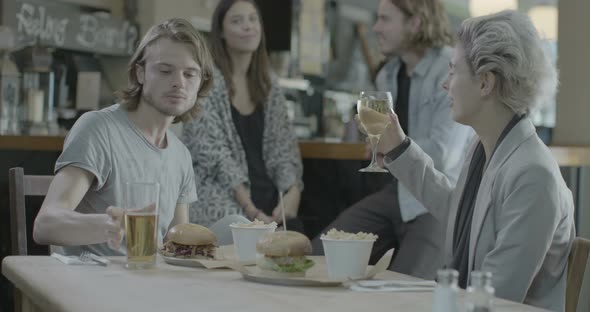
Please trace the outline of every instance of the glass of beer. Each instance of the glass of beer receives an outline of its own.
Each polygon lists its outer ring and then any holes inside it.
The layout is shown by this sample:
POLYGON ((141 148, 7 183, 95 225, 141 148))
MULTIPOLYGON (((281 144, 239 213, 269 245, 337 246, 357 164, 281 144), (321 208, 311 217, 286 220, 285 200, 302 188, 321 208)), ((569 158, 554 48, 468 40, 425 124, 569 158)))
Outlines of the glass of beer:
POLYGON ((376 151, 381 135, 391 122, 390 120, 389 113, 393 111, 393 104, 391 92, 375 91, 362 91, 357 104, 357 111, 362 128, 367 135, 372 151, 372 159, 370 165, 359 170, 361 172, 388 172, 388 171, 380 167, 376 160, 376 151))
POLYGON ((132 269, 139 269, 150 268, 156 264, 158 223, 158 217, 160 186, 157 182, 127 182, 125 192, 125 237, 127 249, 127 260, 126 267, 132 269))

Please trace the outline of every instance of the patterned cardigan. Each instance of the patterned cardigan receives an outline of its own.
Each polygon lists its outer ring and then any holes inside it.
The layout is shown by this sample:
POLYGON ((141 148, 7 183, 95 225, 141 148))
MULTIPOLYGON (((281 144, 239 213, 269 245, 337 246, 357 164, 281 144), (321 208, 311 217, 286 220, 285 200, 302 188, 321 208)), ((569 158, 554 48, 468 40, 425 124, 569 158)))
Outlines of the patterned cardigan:
MULTIPOLYGON (((243 183, 249 188, 248 168, 245 152, 232 118, 229 93, 224 79, 219 70, 215 69, 213 75, 213 86, 207 98, 202 101, 203 111, 202 116, 186 124, 183 129, 182 140, 190 151, 192 156, 198 195, 198 201, 192 204, 189 211, 191 222, 207 226, 229 214, 244 214, 234 195, 234 188, 243 183)), ((285 192, 292 186, 297 184, 303 190, 302 175, 303 168, 297 141, 291 124, 288 119, 284 95, 273 76, 271 89, 264 104, 263 157, 267 172, 279 191, 285 192)))

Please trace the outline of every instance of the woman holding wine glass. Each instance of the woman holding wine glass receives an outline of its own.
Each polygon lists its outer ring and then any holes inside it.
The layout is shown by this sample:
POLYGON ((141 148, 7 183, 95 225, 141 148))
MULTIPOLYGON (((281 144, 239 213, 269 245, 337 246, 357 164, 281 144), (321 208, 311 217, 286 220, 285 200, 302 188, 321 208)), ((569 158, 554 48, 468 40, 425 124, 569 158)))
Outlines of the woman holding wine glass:
POLYGON ((514 11, 504 11, 496 14, 464 20, 458 35, 459 42, 455 47, 448 77, 444 85, 451 100, 451 109, 455 120, 474 129, 477 134, 456 185, 451 184, 444 175, 435 169, 429 156, 402 131, 396 115, 390 114, 392 123, 381 137, 378 151, 385 153, 384 163, 391 173, 437 218, 448 225, 444 251, 445 263, 459 272, 459 285, 465 288, 471 271, 487 271, 492 273, 496 295, 501 298, 526 303, 554 311, 564 311, 568 254, 575 236, 572 197, 549 150, 538 137, 529 116, 535 105, 556 91, 557 74, 530 19, 524 14, 514 11))
POLYGON ((387 170, 382 168, 377 162, 377 147, 380 137, 390 122, 390 120, 388 116, 390 112, 393 112, 393 102, 391 93, 384 91, 364 91, 360 93, 360 98, 357 103, 357 110, 361 127, 362 127, 361 131, 365 133, 370 144, 372 153, 371 163, 365 168, 358 170, 361 172, 388 172, 387 170))

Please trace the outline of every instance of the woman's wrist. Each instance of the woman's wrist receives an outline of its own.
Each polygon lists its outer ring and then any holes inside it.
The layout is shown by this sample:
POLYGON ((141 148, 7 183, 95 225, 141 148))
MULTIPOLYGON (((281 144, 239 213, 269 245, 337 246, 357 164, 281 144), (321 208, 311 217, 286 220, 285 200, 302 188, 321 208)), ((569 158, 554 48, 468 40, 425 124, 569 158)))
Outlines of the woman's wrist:
POLYGON ((254 219, 257 217, 260 212, 260 209, 256 208, 254 204, 250 202, 243 206, 243 209, 245 214, 248 218, 253 220, 254 219))
POLYGON ((252 220, 252 221, 256 219, 257 219, 257 218, 262 211, 259 209, 255 209, 253 213, 249 214, 249 215, 248 219, 252 220))
POLYGON ((404 140, 397 146, 383 155, 389 159, 388 161, 392 161, 396 159, 407 150, 411 143, 411 141, 409 137, 405 136, 404 140))

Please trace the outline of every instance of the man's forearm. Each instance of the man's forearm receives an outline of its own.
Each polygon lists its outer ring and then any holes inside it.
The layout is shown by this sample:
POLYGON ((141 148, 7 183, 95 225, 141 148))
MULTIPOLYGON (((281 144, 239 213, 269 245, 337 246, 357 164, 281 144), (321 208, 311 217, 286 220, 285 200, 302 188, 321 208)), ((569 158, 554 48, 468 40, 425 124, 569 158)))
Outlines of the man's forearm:
POLYGON ((39 214, 36 219, 34 224, 33 235, 35 242, 45 245, 59 245, 63 246, 76 245, 85 245, 103 243, 108 240, 108 235, 102 226, 108 222, 110 217, 106 214, 84 214, 69 210, 63 209, 54 209, 39 214))

